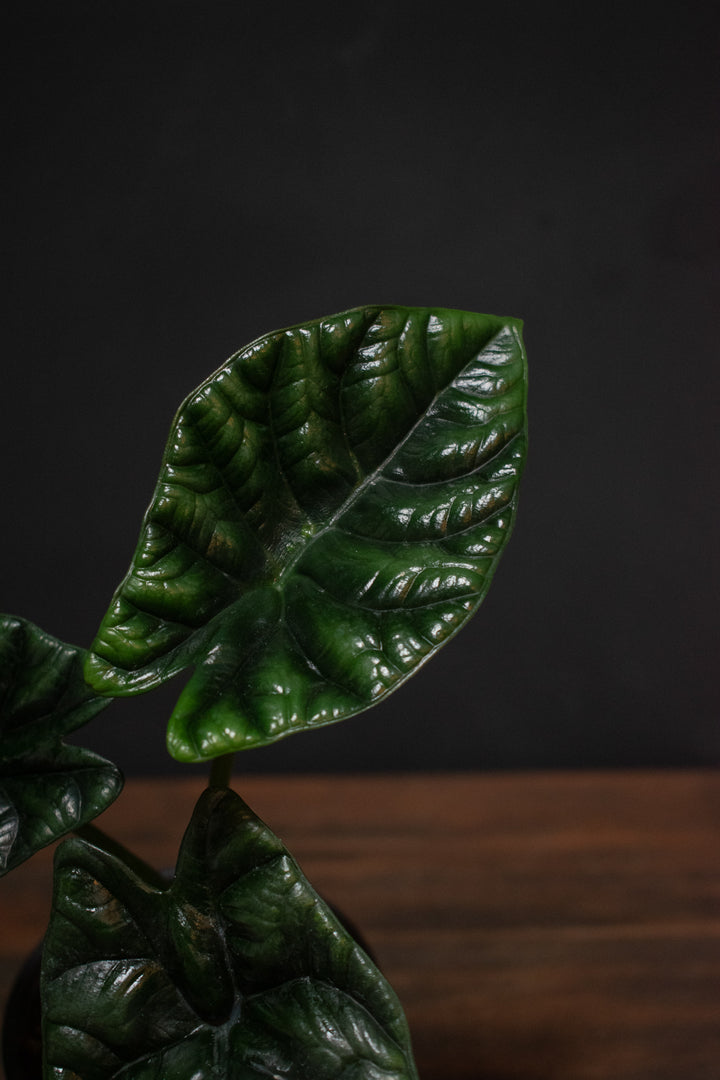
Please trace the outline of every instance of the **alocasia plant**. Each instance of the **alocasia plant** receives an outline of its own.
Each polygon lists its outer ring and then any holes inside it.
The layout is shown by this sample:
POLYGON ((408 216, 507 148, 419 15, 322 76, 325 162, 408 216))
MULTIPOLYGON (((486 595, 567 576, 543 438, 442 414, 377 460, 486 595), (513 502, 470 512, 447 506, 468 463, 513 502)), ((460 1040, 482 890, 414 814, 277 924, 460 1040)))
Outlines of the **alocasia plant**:
POLYGON ((52 915, 43 957, 44 1075, 49 1080, 261 1080, 411 1080, 416 1077, 405 1020, 391 988, 314 892, 282 845, 215 773, 189 824, 172 883, 115 849, 89 822, 119 794, 122 778, 111 763, 62 742, 63 735, 90 720, 112 697, 141 693, 192 667, 168 726, 168 750, 182 762, 217 758, 359 713, 397 688, 466 622, 484 597, 513 524, 526 448, 526 364, 519 320, 440 309, 364 307, 267 335, 236 354, 185 400, 173 423, 156 489, 132 561, 87 655, 17 618, 0 621, 0 859, 5 870, 69 831, 80 832, 57 849, 52 915))

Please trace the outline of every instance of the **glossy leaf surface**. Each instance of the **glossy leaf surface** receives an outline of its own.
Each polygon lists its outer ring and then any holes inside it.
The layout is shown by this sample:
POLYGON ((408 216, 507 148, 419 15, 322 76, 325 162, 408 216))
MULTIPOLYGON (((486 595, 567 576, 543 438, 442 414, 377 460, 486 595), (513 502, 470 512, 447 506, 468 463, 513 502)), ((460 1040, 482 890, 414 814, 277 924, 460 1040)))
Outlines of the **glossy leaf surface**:
POLYGON ((123 779, 115 766, 88 750, 63 745, 62 737, 88 721, 109 703, 93 694, 83 679, 84 652, 61 642, 25 620, 0 615, 0 873, 6 872, 46 845, 100 814, 120 793, 123 779))
POLYGON ((44 1038, 47 1075, 56 1080, 240 1080, 416 1080, 405 1019, 394 992, 311 887, 281 843, 234 793, 210 789, 201 797, 181 847, 175 880, 164 889, 149 875, 128 868, 116 858, 78 839, 67 841, 57 852, 53 908, 43 959, 44 1038))
POLYGON ((178 759, 192 761, 259 744, 362 711, 401 684, 471 616, 485 595, 513 522, 525 448, 526 365, 518 321, 445 309, 361 308, 261 338, 237 354, 184 402, 172 428, 159 483, 145 520, 135 557, 94 642, 86 674, 99 693, 120 694, 144 691, 190 665, 197 667, 171 718, 167 745, 178 759))

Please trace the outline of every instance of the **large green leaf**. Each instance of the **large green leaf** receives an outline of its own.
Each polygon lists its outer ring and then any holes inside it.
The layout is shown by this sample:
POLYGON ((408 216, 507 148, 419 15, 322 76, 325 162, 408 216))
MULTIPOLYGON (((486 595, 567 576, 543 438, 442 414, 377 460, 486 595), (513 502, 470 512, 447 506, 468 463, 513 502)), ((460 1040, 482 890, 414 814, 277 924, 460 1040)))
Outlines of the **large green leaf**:
POLYGON ((42 994, 44 1006, 43 1034, 46 1075, 61 1080, 280 1080, 417 1080, 405 1018, 393 990, 309 884, 282 844, 233 792, 209 788, 200 799, 182 845, 174 881, 163 889, 152 876, 81 840, 67 840, 56 855, 53 908, 43 956, 42 994))
POLYGON ((367 307, 271 334, 236 354, 183 403, 172 428, 157 489, 145 519, 135 558, 100 628, 85 672, 98 693, 125 694, 148 689, 189 665, 197 666, 171 717, 167 744, 177 759, 192 761, 263 743, 361 711, 400 685, 471 616, 484 596, 512 526, 525 450, 526 365, 518 320, 447 310, 367 307))
POLYGON ((0 875, 17 865, 38 850, 100 814, 120 793, 123 778, 114 765, 88 750, 64 745, 61 737, 90 720, 109 703, 92 692, 83 679, 84 651, 63 643, 23 619, 0 614, 0 875))

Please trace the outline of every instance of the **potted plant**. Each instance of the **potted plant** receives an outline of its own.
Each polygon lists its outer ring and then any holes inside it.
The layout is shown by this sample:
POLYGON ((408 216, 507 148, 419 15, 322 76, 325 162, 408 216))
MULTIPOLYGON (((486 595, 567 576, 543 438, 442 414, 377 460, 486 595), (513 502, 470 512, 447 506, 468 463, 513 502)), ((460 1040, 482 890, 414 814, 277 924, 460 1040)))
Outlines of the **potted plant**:
POLYGON ((526 448, 526 365, 519 320, 450 310, 367 306, 266 335, 237 353, 187 398, 174 419, 157 484, 132 561, 88 650, 66 645, 19 617, 0 618, 0 858, 4 872, 69 833, 56 850, 52 910, 42 957, 42 1075, 48 1080, 268 1080, 408 1080, 417 1076, 406 1023, 397 998, 370 958, 303 876, 291 854, 230 787, 232 754, 359 713, 399 687, 471 617, 484 597, 513 524, 526 448), (210 761, 210 783, 192 813, 172 879, 164 878, 90 824, 120 793, 123 779, 113 763, 63 740, 120 695, 143 694, 186 669, 193 669, 168 722, 167 749, 180 762, 210 761))

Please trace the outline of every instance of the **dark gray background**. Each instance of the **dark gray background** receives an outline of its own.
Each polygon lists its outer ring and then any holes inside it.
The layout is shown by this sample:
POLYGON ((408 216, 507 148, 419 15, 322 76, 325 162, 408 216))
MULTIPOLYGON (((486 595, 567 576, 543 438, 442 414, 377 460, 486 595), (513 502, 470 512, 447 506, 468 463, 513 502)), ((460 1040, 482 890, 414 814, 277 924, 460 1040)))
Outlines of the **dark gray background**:
MULTIPOLYGON (((479 616, 419 676, 367 715, 242 756, 240 770, 715 765, 720 757, 716 686, 718 366, 718 17, 712 4, 417 3, 263 5, 237 3, 95 3, 26 6, 6 26, 4 146, 9 153, 4 201, 3 382, 0 421, 4 475, 0 608, 28 617, 63 639, 87 645, 132 552, 174 410, 187 393, 236 349, 263 332, 367 302, 449 306, 524 317, 531 368, 531 449, 516 531, 479 616)), ((82 738, 133 772, 166 769, 163 728, 178 686, 113 705, 82 738)))

